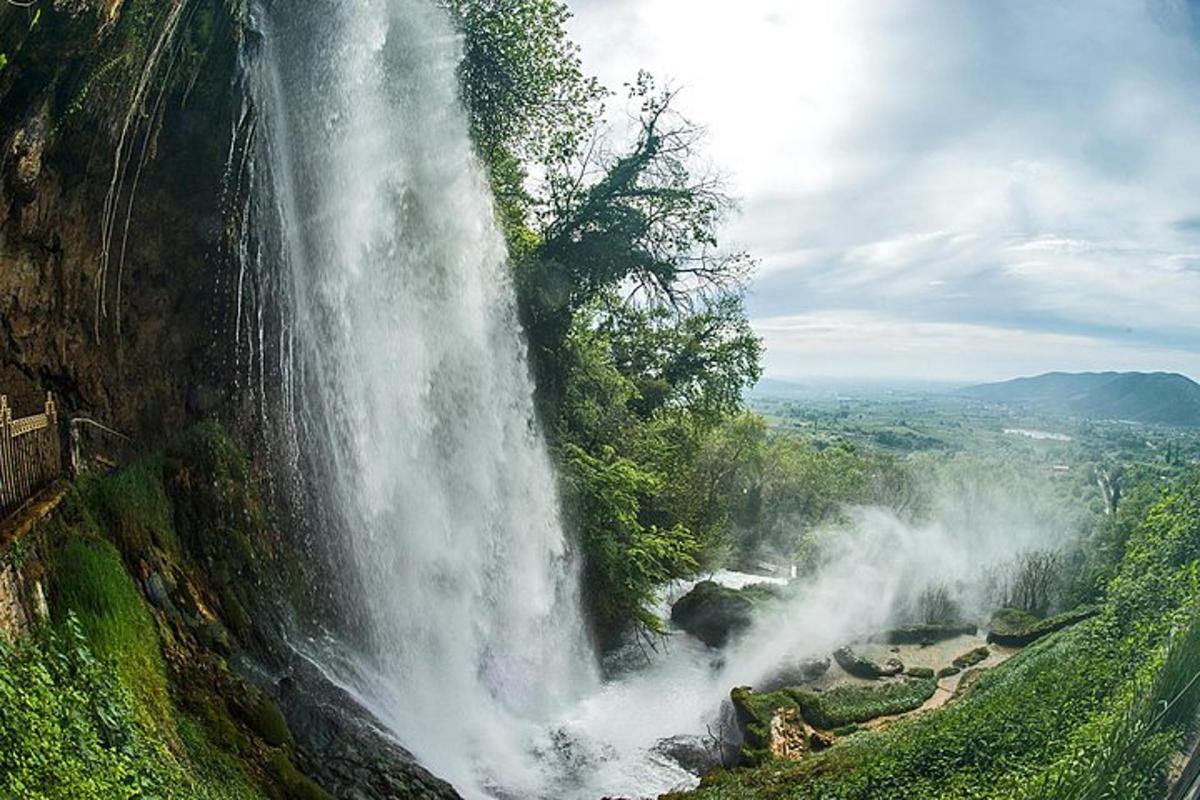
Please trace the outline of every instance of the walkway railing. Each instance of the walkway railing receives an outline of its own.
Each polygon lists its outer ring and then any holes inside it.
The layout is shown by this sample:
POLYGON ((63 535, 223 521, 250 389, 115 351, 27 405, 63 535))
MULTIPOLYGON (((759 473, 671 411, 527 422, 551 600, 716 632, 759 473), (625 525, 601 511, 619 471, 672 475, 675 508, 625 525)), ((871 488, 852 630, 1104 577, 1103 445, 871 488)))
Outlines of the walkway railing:
POLYGON ((0 519, 7 517, 19 509, 39 492, 57 480, 63 474, 63 469, 57 406, 52 396, 48 393, 42 413, 15 419, 6 395, 0 395, 0 519))

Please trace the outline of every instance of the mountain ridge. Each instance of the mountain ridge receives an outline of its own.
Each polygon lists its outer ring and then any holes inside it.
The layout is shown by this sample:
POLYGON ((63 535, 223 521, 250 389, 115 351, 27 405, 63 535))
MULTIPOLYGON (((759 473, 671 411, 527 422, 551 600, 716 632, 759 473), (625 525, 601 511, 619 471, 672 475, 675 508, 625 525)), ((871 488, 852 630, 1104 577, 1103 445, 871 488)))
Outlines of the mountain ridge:
POLYGON ((974 385, 960 390, 959 394, 973 399, 1010 405, 1030 405, 1075 416, 1103 419, 1113 419, 1187 427, 1200 427, 1200 384, 1179 373, 1161 372, 1052 372, 1000 382, 974 385))

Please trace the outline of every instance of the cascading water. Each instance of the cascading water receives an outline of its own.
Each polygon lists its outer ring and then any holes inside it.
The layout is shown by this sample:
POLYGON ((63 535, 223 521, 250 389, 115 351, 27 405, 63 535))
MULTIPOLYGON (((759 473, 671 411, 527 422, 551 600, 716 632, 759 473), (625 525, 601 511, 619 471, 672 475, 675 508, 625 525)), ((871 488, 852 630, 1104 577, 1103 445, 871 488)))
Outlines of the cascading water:
POLYGON ((523 773, 530 731, 593 678, 594 669, 579 611, 577 581, 558 518, 555 482, 534 417, 532 392, 505 264, 505 251, 456 92, 457 40, 444 14, 425 0, 310 0, 257 6, 255 25, 264 35, 257 63, 259 217, 278 229, 257 234, 283 273, 283 376, 303 389, 296 404, 306 446, 318 448, 339 526, 348 533, 347 550, 363 616, 354 648, 343 644, 314 655, 369 706, 425 764, 466 792, 532 796, 535 777, 523 773))

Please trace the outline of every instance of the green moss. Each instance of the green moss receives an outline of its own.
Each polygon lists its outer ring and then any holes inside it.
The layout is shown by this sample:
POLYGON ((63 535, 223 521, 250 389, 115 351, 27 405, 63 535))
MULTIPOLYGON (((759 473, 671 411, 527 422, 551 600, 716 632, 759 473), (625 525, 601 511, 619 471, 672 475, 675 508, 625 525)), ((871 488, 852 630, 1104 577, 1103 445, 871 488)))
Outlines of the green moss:
POLYGON ((119 681, 135 699, 139 717, 168 737, 173 732, 165 667, 154 622, 137 586, 126 571, 120 555, 110 543, 96 539, 73 537, 57 544, 52 555, 52 570, 56 600, 52 605, 55 619, 60 624, 69 613, 77 616, 83 632, 97 657, 112 666, 119 681))
POLYGON ((279 747, 292 744, 292 738, 286 720, 276 705, 260 692, 254 692, 237 703, 238 713, 254 731, 266 742, 272 746, 279 747))
POLYGON ((935 672, 933 669, 925 667, 911 667, 906 670, 905 674, 909 677, 924 679, 935 678, 935 672))
POLYGON ((878 638, 888 644, 924 644, 942 641, 964 635, 974 635, 977 631, 977 626, 972 624, 958 623, 939 624, 914 625, 891 629, 887 631, 878 638))
POLYGON ((960 673, 963 670, 957 666, 947 666, 937 671, 937 679, 951 677, 960 673))
POLYGON ((1023 609, 1011 608, 1001 608, 995 612, 989 624, 989 629, 1003 633, 1014 633, 1031 627, 1040 622, 1041 618, 1023 609))
POLYGON ((763 605, 779 598, 780 592, 776 587, 765 584, 752 584, 740 589, 733 589, 708 580, 698 582, 690 591, 674 603, 671 610, 671 621, 712 647, 722 647, 730 637, 746 629, 751 625, 755 610, 763 605))
POLYGON ((987 638, 988 643, 1011 647, 1024 647, 1045 636, 1071 626, 1097 615, 1098 609, 1094 606, 1083 606, 1055 616, 1036 621, 1023 627, 1015 627, 1016 616, 1006 619, 1004 627, 992 629, 987 638))
POLYGON ((288 757, 282 752, 277 751, 271 754, 269 761, 272 770, 284 789, 287 800, 335 800, 332 796, 319 785, 298 771, 288 757))
POLYGON ((739 687, 732 690, 731 698, 744 739, 740 754, 743 762, 750 764, 760 763, 769 757, 771 721, 780 710, 786 708, 800 709, 794 698, 787 690, 759 693, 754 692, 748 687, 739 687))
POLYGON ((936 681, 931 678, 912 678, 874 686, 842 686, 823 692, 814 692, 796 689, 786 690, 796 701, 805 720, 815 727, 828 730, 881 717, 899 714, 916 709, 932 696, 936 690, 936 681))
POLYGON ((984 646, 980 646, 969 651, 955 658, 952 663, 956 668, 963 669, 975 666, 987 659, 990 655, 990 651, 988 647, 984 646))

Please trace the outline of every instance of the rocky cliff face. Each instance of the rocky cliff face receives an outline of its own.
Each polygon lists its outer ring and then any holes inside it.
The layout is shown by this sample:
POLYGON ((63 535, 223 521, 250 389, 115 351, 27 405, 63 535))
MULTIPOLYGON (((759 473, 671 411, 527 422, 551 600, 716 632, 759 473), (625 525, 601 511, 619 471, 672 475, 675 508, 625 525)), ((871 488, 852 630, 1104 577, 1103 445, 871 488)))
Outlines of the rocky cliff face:
POLYGON ((216 411, 228 398, 232 379, 225 312, 232 283, 225 257, 223 198, 240 100, 234 84, 242 34, 241 9, 222 0, 39 0, 27 8, 0 3, 0 267, 0 391, 11 394, 19 413, 46 389, 55 390, 67 410, 89 413, 156 443, 188 419, 216 411))

